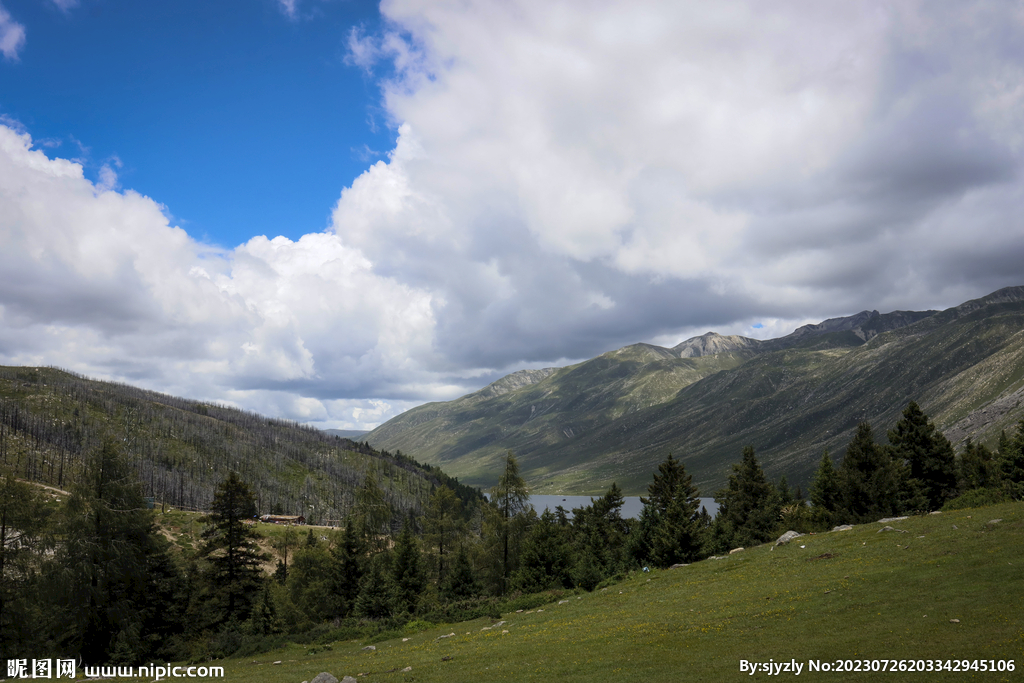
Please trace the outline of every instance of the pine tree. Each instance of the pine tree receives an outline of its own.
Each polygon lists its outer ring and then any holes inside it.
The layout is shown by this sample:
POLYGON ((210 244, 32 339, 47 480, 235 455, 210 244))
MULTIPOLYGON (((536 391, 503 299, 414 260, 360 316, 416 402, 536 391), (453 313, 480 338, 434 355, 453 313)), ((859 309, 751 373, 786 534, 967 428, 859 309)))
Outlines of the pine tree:
POLYGON ((254 497, 250 488, 231 471, 217 489, 211 506, 210 525, 204 533, 205 543, 200 553, 210 566, 207 576, 211 593, 206 596, 206 607, 212 611, 210 615, 213 625, 220 625, 232 620, 243 623, 249 616, 253 601, 263 588, 262 563, 270 558, 257 545, 258 533, 247 522, 255 517, 256 511, 254 497))
POLYGON ((956 470, 955 455, 951 444, 936 428, 915 402, 910 402, 893 430, 888 431, 888 437, 893 449, 893 458, 909 467, 910 486, 922 492, 928 509, 938 509, 956 494, 956 470))

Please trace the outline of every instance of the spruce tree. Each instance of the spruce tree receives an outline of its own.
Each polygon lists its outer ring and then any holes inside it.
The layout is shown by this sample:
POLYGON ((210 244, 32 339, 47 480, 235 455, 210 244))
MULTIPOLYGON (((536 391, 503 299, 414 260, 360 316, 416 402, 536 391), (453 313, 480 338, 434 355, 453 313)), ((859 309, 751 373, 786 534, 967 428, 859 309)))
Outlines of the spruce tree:
POLYGON ((363 575, 365 548, 362 532, 358 530, 356 518, 350 518, 339 541, 332 550, 332 564, 330 572, 330 591, 337 599, 337 612, 332 616, 345 617, 352 613, 359 590, 360 581, 363 575))
POLYGON ((512 578, 512 588, 526 592, 537 592, 553 588, 572 588, 572 580, 570 574, 574 564, 574 560, 570 540, 570 529, 559 525, 555 514, 546 508, 532 528, 524 541, 520 556, 519 566, 512 578))
POLYGON ((394 586, 395 606, 397 611, 407 613, 414 612, 420 596, 427 584, 425 573, 422 566, 421 555, 418 542, 411 529, 411 525, 406 523, 395 544, 391 565, 391 580, 394 586))
POLYGON ((1000 443, 1000 449, 998 463, 1000 482, 1005 494, 1014 500, 1024 500, 1024 420, 1021 420, 1013 437, 1002 439, 1000 443))
POLYGON ((876 443, 870 423, 864 422, 858 425, 855 435, 848 446, 838 472, 838 477, 843 505, 842 516, 850 517, 848 521, 863 522, 896 514, 900 507, 900 473, 887 450, 876 443))
POLYGON ((823 527, 828 527, 838 520, 836 516, 842 507, 842 496, 838 476, 827 448, 823 453, 810 488, 810 498, 812 505, 812 517, 823 527))
POLYGON ((478 582, 465 544, 463 542, 455 553, 455 559, 440 586, 440 596, 449 601, 469 599, 478 595, 480 591, 478 582))
POLYGON ((742 462, 732 465, 733 473, 729 476, 728 486, 717 493, 716 497, 720 505, 717 522, 723 532, 721 539, 731 545, 744 547, 766 542, 772 539, 777 528, 780 506, 777 488, 768 482, 751 446, 746 446, 743 451, 742 462))
POLYGON ((694 561, 701 552, 703 533, 698 523, 700 500, 700 491, 692 484, 692 476, 687 473, 684 465, 669 453, 648 487, 648 496, 640 499, 644 509, 636 529, 637 537, 630 545, 630 550, 635 560, 642 562, 649 561, 659 566, 669 566, 673 564, 694 561))
POLYGON ((955 455, 951 444, 927 417, 915 402, 910 402, 893 430, 888 431, 888 437, 893 449, 893 457, 909 469, 910 487, 923 493, 925 504, 931 510, 939 509, 948 500, 955 496, 957 483, 955 455))
POLYGON ((254 495, 246 484, 232 471, 218 487, 211 505, 210 525, 204 533, 205 542, 199 554, 209 563, 206 575, 210 591, 205 597, 205 608, 212 625, 220 625, 232 620, 241 623, 248 618, 254 600, 263 588, 262 563, 270 558, 257 545, 258 533, 247 522, 256 516, 254 495))

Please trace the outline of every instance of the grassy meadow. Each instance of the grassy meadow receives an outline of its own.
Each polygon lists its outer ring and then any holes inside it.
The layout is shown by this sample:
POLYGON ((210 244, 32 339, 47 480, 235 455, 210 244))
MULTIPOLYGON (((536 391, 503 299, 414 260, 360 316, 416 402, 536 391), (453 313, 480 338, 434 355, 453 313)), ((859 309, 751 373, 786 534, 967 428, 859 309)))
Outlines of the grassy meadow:
POLYGON ((767 673, 740 672, 740 660, 802 663, 800 680, 845 681, 1024 681, 1024 504, 1013 503, 916 517, 889 523, 895 530, 883 531, 883 523, 857 525, 853 530, 804 536, 784 546, 764 545, 676 569, 636 573, 604 589, 563 597, 538 609, 502 615, 503 625, 489 619, 439 626, 413 621, 401 636, 373 643, 375 650, 363 650, 369 641, 343 641, 296 645, 261 655, 217 661, 225 667, 225 680, 264 683, 301 683, 322 671, 380 682, 543 681, 575 682, 614 681, 674 682, 765 679, 767 673), (1015 672, 847 673, 808 672, 807 661, 872 659, 1014 660, 1015 672))

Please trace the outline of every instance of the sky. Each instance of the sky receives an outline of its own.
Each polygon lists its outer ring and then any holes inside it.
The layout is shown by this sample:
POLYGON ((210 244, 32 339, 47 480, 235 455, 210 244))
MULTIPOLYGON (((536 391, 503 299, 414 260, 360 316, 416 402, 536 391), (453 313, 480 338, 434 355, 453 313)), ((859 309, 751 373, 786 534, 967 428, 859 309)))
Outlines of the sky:
POLYGON ((47 365, 328 428, 368 429, 422 402, 457 398, 517 369, 567 365, 639 341, 669 346, 706 331, 772 339, 809 322, 867 311, 943 309, 1024 280, 1024 5, 1018 2, 719 1, 351 0, 0 0, 0 365, 47 365))

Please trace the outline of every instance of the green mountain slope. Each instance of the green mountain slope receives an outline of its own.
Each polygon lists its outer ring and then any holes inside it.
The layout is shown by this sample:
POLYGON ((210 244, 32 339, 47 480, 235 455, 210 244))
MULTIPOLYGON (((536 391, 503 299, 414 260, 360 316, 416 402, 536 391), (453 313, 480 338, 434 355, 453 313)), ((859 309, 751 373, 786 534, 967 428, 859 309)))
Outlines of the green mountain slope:
POLYGON ((637 344, 552 373, 529 385, 495 396, 470 395, 452 402, 426 405, 397 417, 367 435, 367 441, 379 447, 403 450, 481 486, 491 484, 494 461, 509 447, 517 452, 522 471, 536 492, 599 493, 614 480, 629 493, 640 493, 668 451, 682 459, 702 490, 709 493, 721 486, 744 445, 754 444, 769 476, 786 475, 791 484, 807 483, 824 447, 838 456, 861 420, 873 423, 881 440, 908 401, 915 400, 956 441, 969 437, 990 443, 1024 414, 1024 288, 1016 286, 941 312, 868 312, 803 328, 786 337, 762 342, 708 334, 669 349, 637 344))
POLYGON ((80 474, 85 454, 110 437, 120 443, 144 485, 144 494, 164 503, 187 509, 208 509, 216 487, 232 469, 255 491, 260 511, 305 515, 310 522, 327 523, 342 519, 354 505, 355 493, 370 473, 375 477, 396 520, 423 509, 434 487, 446 482, 463 497, 473 497, 476 492, 453 481, 437 468, 422 466, 407 457, 374 451, 368 446, 296 424, 229 408, 178 398, 125 385, 92 380, 53 368, 0 367, 0 466, 11 469, 18 477, 66 490, 80 474))

